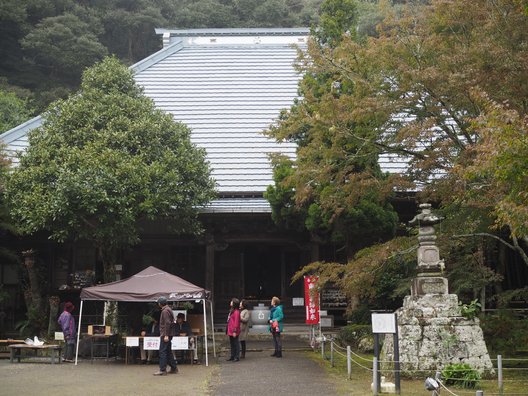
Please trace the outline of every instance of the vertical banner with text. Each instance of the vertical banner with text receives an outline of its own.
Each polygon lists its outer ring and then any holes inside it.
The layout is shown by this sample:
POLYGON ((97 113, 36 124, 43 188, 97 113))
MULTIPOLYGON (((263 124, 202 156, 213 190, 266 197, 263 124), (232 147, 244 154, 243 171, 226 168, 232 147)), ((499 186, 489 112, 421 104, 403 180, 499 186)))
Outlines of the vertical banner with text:
POLYGON ((318 276, 305 276, 304 279, 305 306, 306 310, 306 319, 305 317, 306 324, 319 324, 319 294, 316 290, 316 285, 318 280, 318 276))

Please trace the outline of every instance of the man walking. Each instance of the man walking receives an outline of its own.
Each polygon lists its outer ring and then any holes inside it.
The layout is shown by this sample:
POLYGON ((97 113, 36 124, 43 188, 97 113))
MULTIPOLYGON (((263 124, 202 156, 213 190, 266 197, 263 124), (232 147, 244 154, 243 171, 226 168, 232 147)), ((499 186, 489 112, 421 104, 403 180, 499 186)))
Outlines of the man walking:
POLYGON ((159 325, 160 336, 159 359, 159 371, 153 374, 159 376, 167 374, 167 365, 171 366, 171 371, 168 373, 174 374, 178 373, 178 368, 171 349, 171 344, 172 336, 174 336, 174 316, 171 308, 167 304, 167 299, 163 296, 158 298, 157 302, 161 310, 159 325))

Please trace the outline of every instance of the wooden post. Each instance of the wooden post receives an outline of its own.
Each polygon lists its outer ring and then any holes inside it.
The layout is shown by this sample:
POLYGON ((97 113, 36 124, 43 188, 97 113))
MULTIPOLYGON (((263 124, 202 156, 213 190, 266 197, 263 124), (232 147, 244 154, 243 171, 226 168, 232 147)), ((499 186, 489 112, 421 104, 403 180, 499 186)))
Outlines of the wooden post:
POLYGON ((206 266, 205 283, 206 289, 210 291, 213 301, 214 299, 214 280, 215 252, 215 248, 214 239, 212 235, 208 235, 206 238, 206 266))

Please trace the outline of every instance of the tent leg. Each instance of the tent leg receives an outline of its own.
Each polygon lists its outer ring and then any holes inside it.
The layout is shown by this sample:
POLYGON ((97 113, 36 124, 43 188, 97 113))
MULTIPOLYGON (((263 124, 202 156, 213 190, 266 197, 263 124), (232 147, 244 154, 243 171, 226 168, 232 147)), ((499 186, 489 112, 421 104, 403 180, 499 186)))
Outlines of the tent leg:
POLYGON ((215 358, 217 357, 216 353, 215 338, 214 324, 213 307, 213 302, 212 300, 208 302, 210 302, 211 322, 212 332, 213 350, 213 354, 215 358))
MULTIPOLYGON (((81 300, 80 309, 79 319, 77 337, 76 349, 75 360, 75 365, 79 364, 78 363, 78 358, 79 344, 81 329, 82 316, 83 308, 83 300, 81 300)), ((61 358, 59 355, 59 359, 61 358)))
POLYGON ((207 330, 206 311, 206 300, 204 299, 202 300, 203 304, 204 324, 204 340, 205 356, 206 366, 208 366, 208 347, 207 330))

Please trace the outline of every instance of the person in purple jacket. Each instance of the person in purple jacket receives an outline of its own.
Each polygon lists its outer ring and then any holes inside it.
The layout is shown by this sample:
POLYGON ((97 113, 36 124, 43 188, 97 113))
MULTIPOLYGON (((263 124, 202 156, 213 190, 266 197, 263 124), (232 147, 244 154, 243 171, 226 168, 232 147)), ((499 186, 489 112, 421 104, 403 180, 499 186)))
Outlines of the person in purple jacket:
POLYGON ((66 302, 64 305, 64 310, 58 319, 58 323, 61 327, 64 336, 65 344, 66 342, 63 360, 65 362, 74 362, 73 358, 77 335, 76 331, 75 320, 72 313, 75 308, 71 302, 66 302))
POLYGON ((230 309, 228 317, 226 333, 229 336, 231 352, 231 355, 228 361, 233 361, 238 362, 240 359, 240 344, 239 340, 240 330, 240 314, 239 307, 240 303, 237 298, 233 298, 230 303, 230 309))

